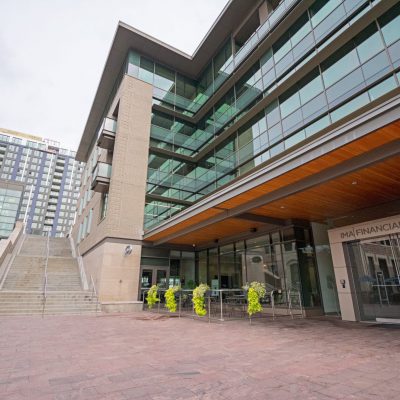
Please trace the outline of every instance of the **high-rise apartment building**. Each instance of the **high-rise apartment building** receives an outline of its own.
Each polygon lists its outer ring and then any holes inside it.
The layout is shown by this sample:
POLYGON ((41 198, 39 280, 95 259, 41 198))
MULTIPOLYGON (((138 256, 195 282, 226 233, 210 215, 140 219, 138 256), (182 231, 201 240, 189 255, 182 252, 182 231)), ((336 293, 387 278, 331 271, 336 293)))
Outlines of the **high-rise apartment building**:
POLYGON ((245 282, 262 281, 270 289, 300 289, 307 313, 339 313, 348 321, 400 317, 400 183, 398 169, 400 162, 400 2, 396 0, 230 0, 192 57, 123 23, 118 26, 77 153, 77 159, 87 164, 81 187, 79 214, 72 232, 87 270, 93 278, 102 302, 138 301, 142 290, 156 283, 165 287, 178 283, 188 288, 203 281, 214 288, 240 288, 245 282))
POLYGON ((84 164, 75 160, 75 152, 60 147, 59 143, 39 137, 0 128, 0 179, 24 184, 24 192, 18 218, 24 221, 26 233, 55 236, 64 236, 69 233, 74 220, 77 198, 84 164))

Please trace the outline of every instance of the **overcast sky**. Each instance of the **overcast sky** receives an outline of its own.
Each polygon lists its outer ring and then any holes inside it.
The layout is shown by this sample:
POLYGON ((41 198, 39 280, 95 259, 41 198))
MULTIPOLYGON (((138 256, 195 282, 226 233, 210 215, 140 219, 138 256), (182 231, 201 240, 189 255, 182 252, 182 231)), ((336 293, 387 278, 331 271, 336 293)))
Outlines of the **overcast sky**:
POLYGON ((0 127, 37 135, 59 141, 63 147, 76 149, 80 140, 118 21, 123 21, 191 55, 228 0, 0 0, 0 127))

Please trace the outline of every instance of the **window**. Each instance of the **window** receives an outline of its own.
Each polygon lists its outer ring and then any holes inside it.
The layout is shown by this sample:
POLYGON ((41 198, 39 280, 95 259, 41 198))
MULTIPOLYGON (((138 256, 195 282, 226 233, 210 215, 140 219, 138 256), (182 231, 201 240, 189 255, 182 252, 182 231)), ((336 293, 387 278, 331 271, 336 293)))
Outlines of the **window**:
POLYGON ((400 38, 400 28, 399 30, 400 22, 400 4, 391 9, 385 14, 380 18, 378 20, 381 27, 382 32, 385 41, 388 46, 393 43, 400 38))
POLYGON ((300 89, 299 92, 302 105, 306 103, 311 99, 323 91, 323 87, 321 77, 319 74, 318 69, 316 69, 309 74, 299 82, 300 89))
POLYGON ((351 43, 344 46, 338 51, 333 55, 326 60, 321 66, 323 73, 323 77, 326 87, 330 86, 339 80, 357 67, 359 63, 356 51, 353 45, 351 43))
POLYGON ((78 244, 79 244, 81 240, 82 230, 83 225, 82 222, 79 226, 79 228, 77 240, 78 244))
POLYGON ((101 203, 101 207, 100 220, 104 219, 107 213, 108 205, 108 193, 104 193, 102 194, 101 203))
POLYGON ((155 65, 154 86, 155 86, 164 90, 174 92, 175 90, 175 72, 165 67, 164 67, 157 64, 155 65))
POLYGON ((88 217, 88 221, 86 230, 86 234, 89 234, 91 230, 91 226, 93 214, 93 209, 90 209, 88 217))
POLYGON ((358 35, 355 39, 355 43, 357 47, 357 51, 360 58, 361 63, 363 63, 375 55, 379 52, 384 49, 383 43, 380 36, 379 32, 378 32, 375 24, 371 24, 358 35))
POLYGON ((282 118, 286 117, 288 115, 295 110, 300 107, 300 100, 298 91, 294 88, 293 88, 280 97, 280 106, 282 118))

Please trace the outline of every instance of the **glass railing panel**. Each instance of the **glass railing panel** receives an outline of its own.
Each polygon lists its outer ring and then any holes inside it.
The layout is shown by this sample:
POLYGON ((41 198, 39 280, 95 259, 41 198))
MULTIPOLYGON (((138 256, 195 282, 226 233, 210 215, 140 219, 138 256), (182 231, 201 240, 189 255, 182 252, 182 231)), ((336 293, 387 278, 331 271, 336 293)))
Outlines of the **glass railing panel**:
POLYGON ((96 165, 93 176, 95 180, 97 177, 106 178, 111 178, 112 165, 107 163, 100 162, 96 165))
POLYGON ((116 133, 117 125, 117 120, 109 118, 105 118, 104 121, 103 125, 103 129, 104 129, 111 132, 116 133))

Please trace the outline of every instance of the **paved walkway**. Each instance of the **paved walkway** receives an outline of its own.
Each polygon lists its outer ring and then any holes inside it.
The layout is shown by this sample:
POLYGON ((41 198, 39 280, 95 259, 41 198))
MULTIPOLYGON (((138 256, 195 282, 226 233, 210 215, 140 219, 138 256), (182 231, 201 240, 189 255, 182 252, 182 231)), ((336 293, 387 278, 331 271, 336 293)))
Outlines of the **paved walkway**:
POLYGON ((60 317, 0 317, 0 399, 61 400, 83 399, 110 400, 144 399, 149 400, 208 399, 266 399, 271 400, 302 399, 400 399, 400 329, 375 327, 332 320, 281 320, 274 322, 249 324, 244 321, 232 321, 221 324, 185 319, 158 317, 153 314, 142 313, 93 317, 78 316, 60 317))

